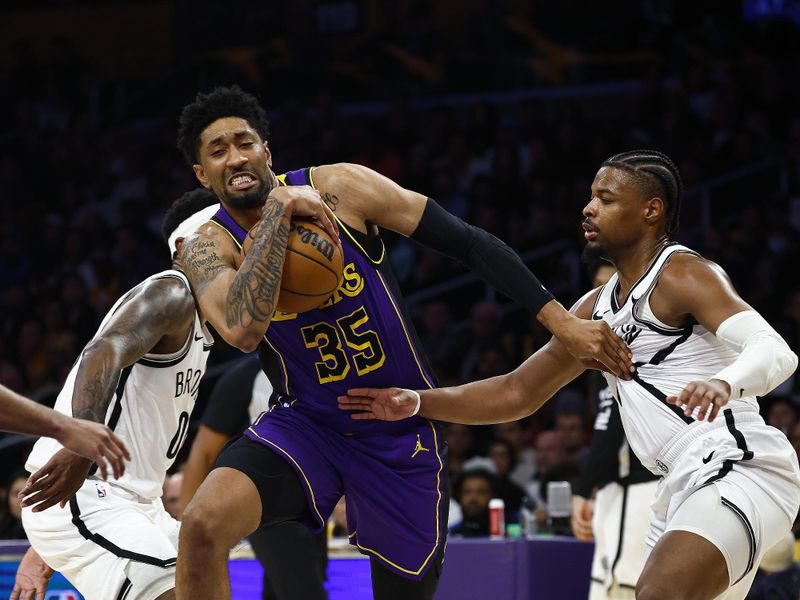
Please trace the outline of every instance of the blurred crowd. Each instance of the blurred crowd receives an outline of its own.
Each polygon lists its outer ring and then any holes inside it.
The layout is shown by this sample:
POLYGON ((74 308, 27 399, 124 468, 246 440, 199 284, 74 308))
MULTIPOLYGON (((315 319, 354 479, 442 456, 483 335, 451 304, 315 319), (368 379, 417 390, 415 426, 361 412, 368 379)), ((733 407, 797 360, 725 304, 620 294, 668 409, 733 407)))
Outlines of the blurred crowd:
MULTIPOLYGON (((627 20, 593 38, 568 16, 574 2, 474 2, 480 10, 444 36, 431 17, 431 2, 406 3, 390 37, 345 35, 332 55, 332 37, 315 38, 313 49, 283 48, 285 62, 269 59, 280 45, 273 38, 253 67, 259 75, 223 69, 218 61, 192 66, 205 76, 168 84, 155 76, 145 85, 95 72, 68 42, 55 39, 47 54, 18 43, 12 67, 0 74, 0 105, 8 117, 0 126, 0 136, 8 150, 0 156, 0 184, 7 198, 0 204, 0 383, 50 405, 80 351, 116 298, 149 274, 169 266, 169 253, 158 235, 162 214, 172 201, 198 183, 175 147, 176 113, 197 91, 199 80, 228 84, 232 79, 261 96, 271 118, 270 144, 278 171, 338 161, 364 163, 409 188, 431 196, 454 214, 501 237, 521 253, 566 240, 570 245, 531 263, 537 274, 567 306, 586 290, 589 283, 562 285, 566 265, 576 263, 581 250, 580 219, 594 174, 602 160, 615 152, 640 147, 661 149, 677 162, 689 191, 719 176, 732 177, 712 195, 686 194, 680 240, 725 267, 741 295, 771 321, 795 351, 800 352, 800 77, 796 47, 773 47, 772 34, 788 25, 745 25, 725 11, 688 16, 662 8, 670 3, 646 2, 627 20), (365 108, 341 102, 358 98, 352 84, 341 94, 342 81, 361 81, 374 104, 365 108), (137 84, 151 90, 162 82, 169 102, 137 101, 137 84), (269 87, 281 75, 297 82, 306 65, 319 85, 269 87), (515 85, 560 91, 558 95, 498 93, 515 85), (767 159, 768 170, 740 178, 737 173, 767 159), (478 51, 488 47, 500 58, 498 71, 478 51), (390 96, 374 97, 383 80, 394 81, 390 96), (631 69, 614 68, 614 53, 624 53, 631 69), (599 83, 590 93, 560 84, 599 83), (633 79, 635 85, 623 92, 613 82, 633 79), (450 50, 466 38, 473 52, 450 50), (402 90, 432 99, 421 104, 402 90)), ((539 527, 547 528, 546 489, 550 481, 575 481, 585 460, 600 383, 597 376, 584 376, 528 419, 492 427, 449 426, 446 433, 452 494, 451 524, 457 534, 487 534, 489 499, 503 498, 508 522, 514 524, 525 506, 536 513, 539 527)), ((482 287, 450 289, 412 306, 420 336, 442 385, 497 375, 512 369, 544 343, 549 335, 533 318, 502 300, 487 301, 482 287)), ((386 235, 401 288, 409 295, 464 273, 459 266, 404 239, 386 235)), ((766 421, 784 431, 800 453, 800 376, 796 375, 762 401, 766 421)), ((15 491, 21 486, 23 451, 0 442, 6 484, 0 491, 0 537, 22 537, 15 491)), ((211 363, 222 364, 239 354, 217 343, 211 363)))

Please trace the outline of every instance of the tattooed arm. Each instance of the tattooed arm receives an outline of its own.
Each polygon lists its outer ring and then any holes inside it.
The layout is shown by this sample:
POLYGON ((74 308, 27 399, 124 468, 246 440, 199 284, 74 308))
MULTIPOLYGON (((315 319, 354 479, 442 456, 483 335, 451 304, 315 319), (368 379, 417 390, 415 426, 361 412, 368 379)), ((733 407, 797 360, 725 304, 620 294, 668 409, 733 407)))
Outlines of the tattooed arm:
POLYGON ((316 218, 324 227, 335 234, 334 219, 316 191, 306 185, 274 189, 266 199, 260 218, 252 230, 253 244, 238 269, 239 253, 227 233, 213 223, 206 224, 184 239, 178 251, 178 263, 190 280, 198 300, 201 314, 228 343, 246 352, 254 350, 266 331, 276 308, 292 215, 316 218))
MULTIPOLYGON (((195 311, 194 299, 184 283, 174 277, 152 280, 134 290, 126 301, 118 308, 105 326, 84 349, 76 376, 72 400, 73 417, 104 424, 107 411, 121 378, 122 371, 150 352, 169 353, 181 350, 191 332, 195 311)), ((22 492, 24 506, 36 505, 34 511, 41 511, 59 502, 63 504, 81 487, 92 462, 62 448, 40 469, 31 476, 22 492)), ((98 464, 103 474, 107 467, 102 462, 98 464)))

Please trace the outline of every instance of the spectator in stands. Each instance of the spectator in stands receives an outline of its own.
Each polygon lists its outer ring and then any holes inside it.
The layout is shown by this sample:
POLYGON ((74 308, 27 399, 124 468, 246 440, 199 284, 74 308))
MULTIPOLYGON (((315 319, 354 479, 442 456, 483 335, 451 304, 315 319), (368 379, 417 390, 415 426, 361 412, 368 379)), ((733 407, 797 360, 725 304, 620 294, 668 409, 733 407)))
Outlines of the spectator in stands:
POLYGON ((559 437, 569 459, 582 464, 585 459, 588 448, 586 441, 586 422, 587 414, 586 403, 580 395, 567 389, 556 396, 556 415, 555 430, 559 437))
POLYGON ((487 454, 495 466, 495 490, 498 497, 504 500, 505 508, 506 523, 518 522, 520 509, 525 493, 522 488, 512 481, 509 476, 516 463, 516 455, 513 447, 507 440, 494 440, 489 445, 487 454))
POLYGON ((786 397, 776 396, 772 398, 766 420, 767 424, 772 426, 778 429, 788 436, 792 431, 795 425, 798 421, 798 407, 786 397))
POLYGON ((162 501, 165 509, 175 520, 180 520, 181 516, 181 487, 183 479, 183 473, 179 471, 166 477, 164 481, 162 495, 162 501))
POLYGON ((461 523, 451 530, 452 534, 468 537, 489 536, 489 502, 495 495, 495 479, 491 472, 481 469, 475 469, 462 473, 454 483, 454 497, 461 507, 463 515, 461 523))
POLYGON ((444 438, 448 448, 448 476, 452 482, 461 472, 463 462, 475 454, 475 442, 473 430, 471 427, 459 424, 449 424, 444 434, 444 438))
POLYGON ((533 447, 529 444, 525 420, 519 420, 495 425, 493 428, 496 438, 509 442, 513 448, 516 458, 516 463, 512 468, 509 476, 512 481, 522 488, 529 484, 536 474, 536 455, 533 447))
POLYGON ((8 509, 8 514, 0 532, 0 538, 5 539, 27 539, 21 520, 21 511, 20 500, 17 495, 24 487, 28 478, 28 473, 22 470, 18 470, 11 474, 7 482, 6 488, 6 497, 8 509))

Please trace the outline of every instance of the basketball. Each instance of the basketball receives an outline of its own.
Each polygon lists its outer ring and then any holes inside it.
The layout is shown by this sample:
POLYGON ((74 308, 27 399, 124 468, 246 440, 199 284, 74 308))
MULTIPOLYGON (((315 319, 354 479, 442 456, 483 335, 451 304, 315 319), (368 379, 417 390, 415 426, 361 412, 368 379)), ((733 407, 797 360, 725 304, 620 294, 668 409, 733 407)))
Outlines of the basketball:
MULTIPOLYGON (((343 258, 341 248, 324 229, 311 220, 292 220, 286 251, 280 290, 277 305, 279 311, 287 313, 300 313, 315 309, 322 305, 339 286, 343 278, 343 258)), ((253 244, 256 225, 249 231, 242 248, 241 256, 242 260, 253 244)))

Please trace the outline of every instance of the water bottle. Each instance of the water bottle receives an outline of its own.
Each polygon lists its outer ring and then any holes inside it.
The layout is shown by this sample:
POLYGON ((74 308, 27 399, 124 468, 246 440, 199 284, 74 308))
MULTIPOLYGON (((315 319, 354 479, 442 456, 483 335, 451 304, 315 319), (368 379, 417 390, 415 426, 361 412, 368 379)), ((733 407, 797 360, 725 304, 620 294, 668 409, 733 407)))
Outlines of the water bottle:
POLYGON ((522 531, 522 535, 527 539, 532 539, 537 534, 538 528, 535 509, 535 504, 530 498, 524 497, 522 501, 520 512, 520 523, 522 531))
POLYGON ((547 491, 547 497, 548 519, 549 528, 554 535, 572 535, 571 527, 570 523, 572 495, 570 482, 565 481, 548 482, 547 491))
POLYGON ((491 538, 496 539, 503 538, 505 535, 505 505, 503 500, 499 498, 492 498, 489 503, 489 534, 491 538))

